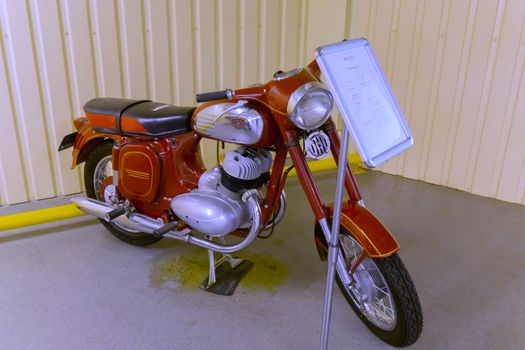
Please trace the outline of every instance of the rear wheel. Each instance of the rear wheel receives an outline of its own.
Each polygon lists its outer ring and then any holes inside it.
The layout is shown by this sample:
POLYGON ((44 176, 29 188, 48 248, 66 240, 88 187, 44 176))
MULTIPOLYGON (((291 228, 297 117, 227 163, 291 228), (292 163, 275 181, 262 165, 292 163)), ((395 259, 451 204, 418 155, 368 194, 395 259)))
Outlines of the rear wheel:
POLYGON ((397 254, 382 258, 375 258, 365 257, 353 273, 349 272, 351 266, 359 257, 363 250, 361 246, 348 231, 341 227, 340 238, 340 254, 337 269, 337 283, 349 304, 358 316, 373 333, 388 344, 399 347, 411 345, 419 338, 423 325, 422 312, 418 296, 411 278, 403 263, 397 254))
MULTIPOLYGON (((109 202, 109 197, 116 191, 113 184, 112 155, 112 151, 113 143, 107 142, 103 142, 94 149, 87 158, 84 169, 84 180, 87 197, 105 202, 109 202)), ((115 223, 109 223, 104 220, 99 221, 114 235, 123 241, 136 246, 147 246, 157 242, 162 238, 146 233, 124 228, 115 223)))

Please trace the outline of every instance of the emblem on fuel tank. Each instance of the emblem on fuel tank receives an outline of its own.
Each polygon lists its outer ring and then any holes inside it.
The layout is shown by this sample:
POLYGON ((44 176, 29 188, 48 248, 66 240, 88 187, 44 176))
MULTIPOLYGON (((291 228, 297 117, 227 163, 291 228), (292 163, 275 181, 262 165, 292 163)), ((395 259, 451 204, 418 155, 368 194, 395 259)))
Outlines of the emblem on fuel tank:
POLYGON ((227 116, 226 118, 230 123, 231 125, 237 129, 250 129, 250 126, 247 120, 241 117, 227 116))

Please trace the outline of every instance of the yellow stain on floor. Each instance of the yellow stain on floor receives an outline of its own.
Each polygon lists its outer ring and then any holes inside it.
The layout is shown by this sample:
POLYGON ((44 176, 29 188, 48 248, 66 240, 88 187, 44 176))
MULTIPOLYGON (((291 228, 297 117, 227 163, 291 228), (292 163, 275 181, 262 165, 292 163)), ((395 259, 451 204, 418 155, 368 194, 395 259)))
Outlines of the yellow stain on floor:
MULTIPOLYGON (((165 257, 154 263, 150 275, 150 282, 153 287, 161 287, 167 284, 175 284, 177 290, 190 292, 199 290, 199 286, 208 275, 208 263, 207 252, 204 250, 196 249, 182 255, 165 257)), ((255 253, 242 253, 237 256, 253 262, 253 268, 244 277, 239 284, 238 289, 252 292, 259 291, 275 292, 278 286, 284 282, 289 272, 287 266, 270 255, 255 253)))
POLYGON ((247 254, 245 258, 254 263, 252 270, 248 273, 240 283, 240 287, 244 288, 251 291, 265 290, 271 292, 275 292, 277 287, 283 283, 287 277, 289 272, 287 266, 270 255, 260 254, 247 254))

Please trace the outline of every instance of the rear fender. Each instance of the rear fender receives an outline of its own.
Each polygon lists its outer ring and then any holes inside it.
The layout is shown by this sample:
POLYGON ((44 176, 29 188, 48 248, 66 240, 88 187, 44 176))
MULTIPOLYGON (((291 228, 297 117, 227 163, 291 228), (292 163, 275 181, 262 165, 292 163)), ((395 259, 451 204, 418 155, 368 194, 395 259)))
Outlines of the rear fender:
POLYGON ((93 149, 103 142, 106 142, 111 139, 118 141, 122 138, 118 135, 109 134, 93 131, 89 123, 90 122, 84 122, 79 130, 74 143, 72 164, 71 167, 72 169, 79 164, 85 161, 93 149))
MULTIPOLYGON (((399 248, 399 244, 387 228, 369 211, 364 207, 357 203, 352 209, 346 200, 343 204, 341 216, 341 226, 353 235, 366 252, 368 257, 377 258, 386 257, 395 253, 399 248)), ((315 229, 315 242, 321 260, 325 261, 327 258, 327 243, 324 234, 320 225, 316 222, 315 229)), ((333 204, 328 205, 329 215, 329 221, 333 216, 333 204)))

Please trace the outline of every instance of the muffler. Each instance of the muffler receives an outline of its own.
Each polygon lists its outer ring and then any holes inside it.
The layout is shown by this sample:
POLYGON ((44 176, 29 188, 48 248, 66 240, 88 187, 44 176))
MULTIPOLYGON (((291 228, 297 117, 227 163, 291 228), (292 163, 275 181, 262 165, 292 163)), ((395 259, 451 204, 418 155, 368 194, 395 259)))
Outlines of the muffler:
MULTIPOLYGON (((128 229, 153 234, 154 231, 159 229, 165 225, 162 219, 154 219, 138 213, 133 213, 128 216, 123 214, 112 219, 111 222, 128 229)), ((71 199, 71 200, 79 209, 87 214, 91 215, 103 220, 107 221, 108 214, 119 207, 114 207, 104 202, 84 197, 76 197, 71 199)))

